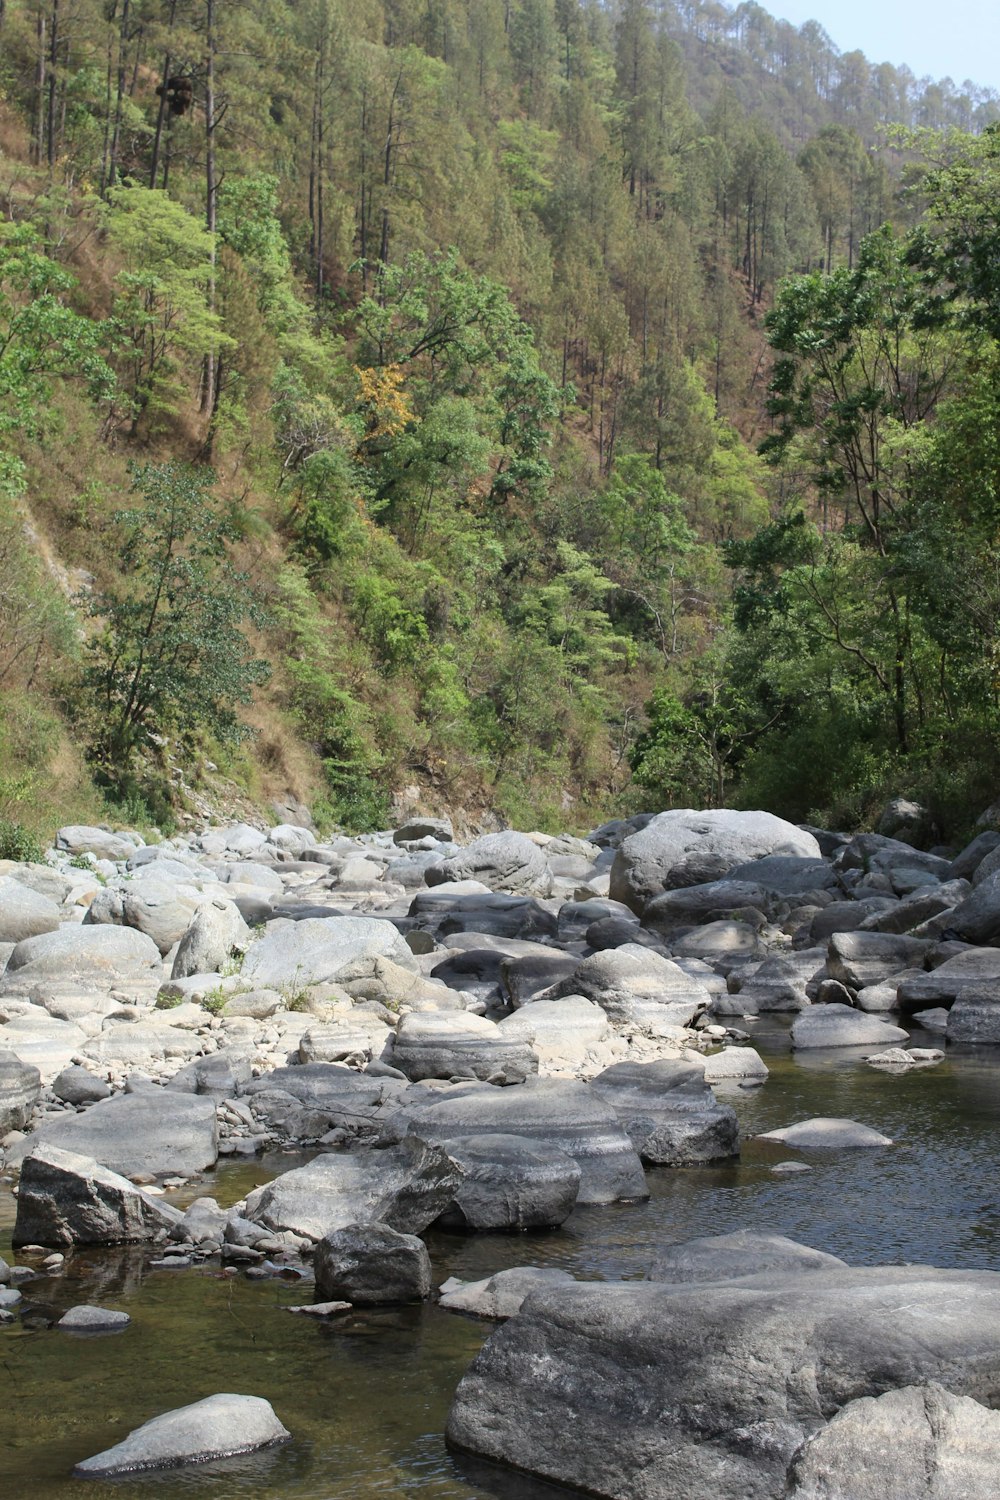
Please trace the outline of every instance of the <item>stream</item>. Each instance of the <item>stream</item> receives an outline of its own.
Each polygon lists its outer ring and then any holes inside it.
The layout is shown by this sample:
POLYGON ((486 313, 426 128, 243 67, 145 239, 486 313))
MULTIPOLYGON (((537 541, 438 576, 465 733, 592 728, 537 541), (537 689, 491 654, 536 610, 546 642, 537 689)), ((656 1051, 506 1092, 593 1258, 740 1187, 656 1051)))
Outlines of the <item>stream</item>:
MULTIPOLYGON (((547 1486, 454 1459, 441 1438, 454 1387, 493 1326, 433 1306, 357 1311, 324 1325, 284 1310, 312 1298, 312 1287, 221 1274, 217 1262, 186 1270, 145 1270, 149 1252, 138 1247, 73 1253, 63 1275, 24 1284, 25 1301, 61 1311, 84 1301, 126 1310, 133 1320, 124 1333, 81 1337, 16 1321, 0 1331, 0 1493, 14 1500, 121 1500, 124 1495, 150 1500, 362 1500, 418 1494, 422 1500, 529 1500, 558 1493, 547 1486), (266 1397, 294 1437, 288 1445, 239 1459, 103 1483, 71 1479, 72 1464, 106 1448, 153 1415, 222 1390, 266 1397)), ((659 1248, 697 1236, 748 1228, 776 1231, 857 1264, 920 1262, 946 1267, 1000 1270, 1000 1196, 996 1176, 1000 1054, 986 1049, 949 1049, 945 1062, 894 1077, 867 1066, 855 1050, 789 1055, 787 1019, 763 1018, 748 1025, 772 1075, 761 1089, 716 1090, 737 1109, 745 1144, 740 1161, 701 1169, 649 1169, 649 1203, 579 1208, 560 1230, 528 1236, 426 1234, 436 1280, 475 1279, 519 1263, 563 1268, 583 1279, 641 1278, 659 1248), (771 1167, 797 1154, 750 1136, 819 1114, 857 1119, 893 1137, 893 1148, 804 1157, 813 1171, 776 1176, 771 1167)), ((259 1183, 303 1160, 276 1155, 249 1164, 226 1162, 170 1199, 180 1205, 208 1193, 227 1206, 259 1183)), ((8 1188, 0 1185, 0 1252, 8 1261, 15 1205, 8 1188)), ((912 1046, 935 1046, 938 1039, 914 1030, 912 1046)))

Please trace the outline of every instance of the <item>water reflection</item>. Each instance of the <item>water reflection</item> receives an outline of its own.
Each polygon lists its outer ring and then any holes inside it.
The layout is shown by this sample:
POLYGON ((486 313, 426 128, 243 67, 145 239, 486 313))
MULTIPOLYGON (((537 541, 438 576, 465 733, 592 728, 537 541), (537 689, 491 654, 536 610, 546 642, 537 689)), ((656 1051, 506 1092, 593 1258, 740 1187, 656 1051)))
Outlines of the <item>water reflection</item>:
MULTIPOLYGON (((131 1326, 115 1338, 70 1338, 54 1329, 0 1329, 0 1470, 9 1481, 3 1493, 46 1500, 122 1500, 123 1493, 158 1500, 299 1500, 372 1500, 419 1493, 422 1500, 550 1500, 559 1490, 447 1455, 441 1437, 452 1390, 489 1328, 433 1307, 354 1314, 325 1326, 284 1311, 305 1295, 296 1285, 220 1278, 216 1268, 150 1272, 142 1249, 74 1253, 63 1278, 40 1279, 24 1288, 28 1299, 61 1310, 84 1300, 124 1308, 134 1317, 131 1326), (225 1389, 266 1396, 294 1435, 294 1443, 259 1456, 108 1484, 70 1480, 73 1463, 108 1446, 155 1413, 225 1389)), ((427 1236, 436 1279, 481 1277, 515 1263, 555 1266, 589 1279, 642 1278, 661 1249, 693 1236, 749 1228, 776 1230, 855 1263, 917 1261, 1000 1270, 1000 1199, 994 1186, 1000 1051, 950 1050, 945 1063, 896 1077, 868 1068, 853 1051, 791 1055, 780 1021, 754 1023, 754 1043, 767 1059, 772 1075, 762 1090, 733 1089, 727 1096, 738 1111, 746 1145, 740 1162, 687 1171, 651 1170, 648 1203, 578 1210, 560 1231, 542 1235, 427 1236), (753 1136, 816 1115, 852 1117, 893 1137, 893 1148, 807 1156, 812 1171, 782 1177, 771 1168, 797 1154, 753 1136)), ((185 1199, 209 1193, 229 1205, 253 1186, 303 1158, 277 1155, 260 1163, 226 1164, 184 1193, 185 1199)), ((13 1200, 0 1192, 0 1225, 13 1223, 13 1200)), ((915 1044, 934 1045, 934 1038, 914 1035, 915 1044)))

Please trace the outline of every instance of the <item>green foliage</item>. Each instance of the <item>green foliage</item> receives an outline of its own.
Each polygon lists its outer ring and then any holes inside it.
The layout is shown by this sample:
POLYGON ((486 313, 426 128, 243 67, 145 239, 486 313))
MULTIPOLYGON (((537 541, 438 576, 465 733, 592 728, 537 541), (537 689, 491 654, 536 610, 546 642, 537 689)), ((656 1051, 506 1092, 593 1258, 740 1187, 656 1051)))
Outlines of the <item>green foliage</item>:
POLYGON ((221 739, 237 739, 246 733, 235 712, 267 674, 266 663, 254 657, 240 628, 243 621, 256 615, 259 607, 246 575, 234 569, 227 546, 234 534, 232 523, 214 505, 207 491, 214 476, 207 470, 166 463, 133 469, 133 493, 140 503, 114 514, 114 544, 120 556, 121 587, 97 593, 88 608, 101 627, 89 642, 85 684, 93 694, 97 711, 92 744, 100 766, 113 784, 123 783, 138 752, 153 749, 163 735, 205 727, 221 739))
POLYGON ((44 850, 39 840, 21 824, 0 815, 0 859, 22 862, 41 862, 44 858, 44 850))

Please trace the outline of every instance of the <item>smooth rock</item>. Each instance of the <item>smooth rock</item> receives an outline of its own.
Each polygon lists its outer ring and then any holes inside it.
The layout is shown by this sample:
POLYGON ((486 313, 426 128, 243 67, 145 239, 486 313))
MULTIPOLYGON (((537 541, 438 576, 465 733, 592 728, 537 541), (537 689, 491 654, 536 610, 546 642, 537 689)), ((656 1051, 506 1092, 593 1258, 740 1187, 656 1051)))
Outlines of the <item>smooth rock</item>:
POLYGON ((538 1071, 538 1058, 528 1043, 520 1038, 502 1032, 495 1023, 470 1013, 406 1015, 400 1022, 392 1057, 393 1065, 411 1079, 468 1077, 515 1083, 538 1071))
POLYGON ((656 1254, 645 1279, 677 1285, 691 1283, 712 1283, 735 1280, 767 1273, 795 1276, 805 1273, 822 1272, 848 1268, 843 1260, 777 1234, 747 1230, 741 1230, 726 1235, 694 1238, 656 1254))
POLYGON ((69 1309, 58 1322, 56 1326, 66 1331, 77 1332, 105 1332, 122 1330, 132 1321, 126 1312, 82 1304, 69 1309))
POLYGON ((332 982, 340 983, 372 974, 377 958, 387 958, 403 969, 414 970, 413 955, 395 927, 389 922, 375 918, 332 915, 328 918, 307 918, 298 922, 281 918, 269 923, 265 935, 247 948, 240 977, 251 987, 298 991, 310 985, 332 982))
POLYGON ((170 976, 176 978, 220 970, 234 952, 243 953, 251 941, 250 929, 235 904, 223 898, 213 898, 202 903, 193 918, 182 933, 170 976))
POLYGON ((262 1398, 225 1393, 215 1395, 152 1418, 115 1446, 76 1465, 73 1472, 79 1477, 103 1478, 145 1470, 207 1461, 246 1453, 287 1440, 291 1435, 277 1418, 270 1404, 262 1398))
POLYGON ((799 1149, 837 1150, 891 1146, 893 1141, 872 1128, 847 1119, 816 1117, 790 1126, 760 1134, 758 1140, 776 1142, 799 1149))
POLYGON ((33 890, 16 879, 4 876, 0 878, 0 942, 17 944, 24 940, 58 929, 61 920, 59 906, 47 896, 33 890))
POLYGON ((994 985, 973 984, 961 989, 948 1015, 947 1028, 947 1038, 950 1043, 961 1044, 1000 1046, 1000 990, 994 985))
POLYGON ((41 1076, 38 1068, 23 1060, 14 1051, 0 1050, 0 1139, 11 1130, 21 1130, 28 1124, 41 1093, 41 1076))
POLYGON ((493 891, 546 897, 552 891, 552 872, 541 849, 525 834, 509 831, 485 835, 473 841, 457 855, 429 868, 426 873, 427 884, 432 887, 445 883, 472 879, 480 881, 493 891))
POLYGON ((793 1050, 850 1046, 887 1046, 908 1040, 909 1032, 880 1020, 874 1015, 840 1004, 818 1004, 810 1007, 797 1017, 791 1028, 791 1038, 793 1050))
POLYGON ((583 996, 601 1006, 616 1030, 636 1029, 653 1036, 671 1036, 677 1028, 686 1026, 711 1003, 711 996, 704 984, 688 975, 677 964, 642 946, 631 943, 584 958, 570 975, 540 995, 539 1000, 557 1000, 566 996, 583 996))
POLYGON ((447 1143, 447 1152, 463 1175, 452 1202, 437 1222, 437 1227, 470 1231, 513 1232, 556 1227, 563 1223, 574 1209, 579 1193, 581 1173, 578 1163, 560 1149, 520 1136, 490 1135, 452 1138, 447 1143))
POLYGON ((442 1285, 439 1305, 446 1310, 464 1312, 475 1316, 499 1321, 512 1317, 519 1312, 526 1298, 536 1292, 577 1283, 570 1273, 556 1268, 514 1267, 478 1281, 462 1282, 453 1278, 442 1285))
POLYGON ((120 1094, 91 1106, 82 1114, 64 1114, 38 1127, 31 1140, 88 1156, 122 1176, 145 1174, 156 1176, 176 1175, 187 1177, 215 1164, 218 1155, 215 1101, 155 1087, 138 1093, 120 1094))

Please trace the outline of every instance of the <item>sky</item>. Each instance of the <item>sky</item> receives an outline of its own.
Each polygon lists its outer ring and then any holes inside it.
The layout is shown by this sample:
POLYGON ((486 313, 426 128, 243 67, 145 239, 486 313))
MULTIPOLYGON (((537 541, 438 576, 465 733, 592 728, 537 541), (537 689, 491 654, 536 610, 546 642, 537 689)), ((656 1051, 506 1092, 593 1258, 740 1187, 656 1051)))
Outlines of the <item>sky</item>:
POLYGON ((872 63, 889 62, 897 66, 907 64, 918 78, 929 75, 936 79, 950 76, 957 85, 965 80, 1000 89, 1000 3, 996 0, 762 0, 765 10, 798 26, 810 19, 818 21, 841 51, 861 50, 872 63))

